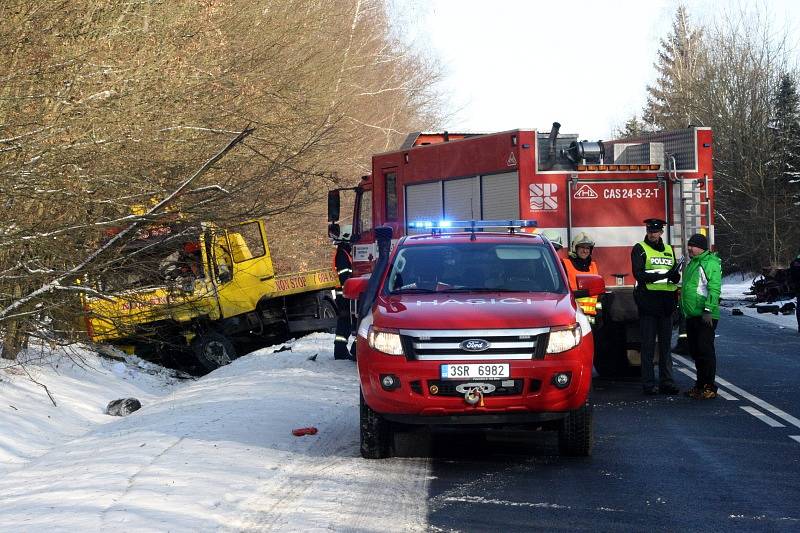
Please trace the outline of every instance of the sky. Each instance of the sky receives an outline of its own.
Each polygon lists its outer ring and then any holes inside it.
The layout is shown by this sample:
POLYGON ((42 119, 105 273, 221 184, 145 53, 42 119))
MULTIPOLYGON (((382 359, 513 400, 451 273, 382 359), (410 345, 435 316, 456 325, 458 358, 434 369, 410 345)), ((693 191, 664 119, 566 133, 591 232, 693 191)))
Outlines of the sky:
MULTIPOLYGON (((442 128, 452 132, 488 132, 519 128, 549 130, 553 121, 561 122, 563 133, 576 133, 587 139, 606 139, 631 116, 639 114, 646 101, 646 86, 656 80, 654 66, 660 40, 669 33, 678 2, 674 0, 573 0, 569 2, 508 0, 395 0, 396 18, 408 37, 429 53, 439 58, 444 70, 443 90, 453 112, 442 128)), ((713 20, 727 9, 758 10, 767 13, 776 29, 788 28, 790 35, 800 28, 800 2, 789 0, 691 0, 686 2, 692 21, 699 22, 713 20)))

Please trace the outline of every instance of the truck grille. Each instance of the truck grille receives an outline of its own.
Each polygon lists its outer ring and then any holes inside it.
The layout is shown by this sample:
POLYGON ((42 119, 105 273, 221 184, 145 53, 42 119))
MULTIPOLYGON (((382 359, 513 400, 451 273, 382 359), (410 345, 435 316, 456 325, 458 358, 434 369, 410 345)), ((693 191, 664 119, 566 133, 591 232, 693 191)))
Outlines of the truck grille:
POLYGON ((536 328, 532 329, 460 330, 399 330, 407 360, 446 361, 496 360, 500 361, 542 359, 547 345, 549 328, 536 328), (481 340, 488 344, 488 348, 475 351, 464 348, 468 341, 478 341, 471 344, 482 345, 481 340))

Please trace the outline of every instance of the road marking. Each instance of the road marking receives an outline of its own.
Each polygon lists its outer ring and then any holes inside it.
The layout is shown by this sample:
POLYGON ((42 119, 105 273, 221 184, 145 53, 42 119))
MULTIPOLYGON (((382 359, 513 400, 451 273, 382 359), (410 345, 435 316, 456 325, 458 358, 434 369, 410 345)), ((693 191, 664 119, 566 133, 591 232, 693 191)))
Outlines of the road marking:
POLYGON ((722 389, 718 388, 717 392, 719 396, 721 396, 725 399, 731 401, 736 401, 739 399, 727 392, 722 389))
POLYGON ((740 408, 757 418, 771 427, 785 427, 785 425, 777 421, 770 417, 753 407, 749 406, 740 406, 740 408))
MULTIPOLYGON (((793 416, 751 394, 721 378, 717 376, 716 380, 717 384, 723 386, 736 393, 765 410, 800 429, 800 419, 793 416)), ((676 355, 672 356, 682 363, 692 368, 695 368, 692 362, 682 356, 676 355)))
MULTIPOLYGON (((739 399, 734 396, 723 390, 718 388, 718 395, 729 401, 736 401, 739 399)), ((683 373, 695 380, 696 380, 696 374, 692 372, 688 369, 683 367, 679 367, 678 370, 683 373)))
POLYGON ((791 435, 788 437, 800 443, 800 435, 791 435))

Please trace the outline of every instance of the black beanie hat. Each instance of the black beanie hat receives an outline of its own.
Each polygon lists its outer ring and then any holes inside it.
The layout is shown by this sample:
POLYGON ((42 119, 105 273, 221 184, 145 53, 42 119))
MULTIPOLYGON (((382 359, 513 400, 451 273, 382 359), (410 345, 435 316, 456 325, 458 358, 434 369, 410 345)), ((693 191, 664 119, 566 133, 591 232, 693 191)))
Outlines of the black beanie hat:
POLYGON ((708 250, 708 241, 705 235, 698 233, 692 235, 689 239, 687 244, 693 246, 700 248, 704 250, 708 250))

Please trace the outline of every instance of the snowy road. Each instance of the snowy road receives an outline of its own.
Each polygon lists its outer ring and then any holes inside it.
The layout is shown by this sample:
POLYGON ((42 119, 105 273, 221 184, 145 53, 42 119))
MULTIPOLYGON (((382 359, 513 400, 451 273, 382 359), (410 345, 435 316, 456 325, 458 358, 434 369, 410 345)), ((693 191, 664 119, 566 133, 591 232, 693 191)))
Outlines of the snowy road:
MULTIPOLYGON (((320 333, 297 341, 292 350, 273 354, 263 349, 194 382, 168 386, 159 398, 151 383, 143 409, 123 419, 105 417, 105 423, 38 455, 35 450, 28 452, 33 457, 17 457, 0 483, 0 531, 378 531, 390 523, 401 530, 416 531, 425 529, 429 461, 422 459, 397 459, 371 463, 359 457, 356 371, 352 362, 331 360, 332 336, 320 333), (317 426, 317 435, 291 436, 292 428, 317 426)), ((107 363, 88 357, 96 369, 87 372, 96 382, 91 395, 82 391, 78 378, 73 388, 60 386, 49 368, 43 368, 37 379, 50 384, 57 402, 71 403, 99 415, 109 400, 119 397, 114 390, 119 373, 108 372, 107 363), (109 379, 102 397, 103 375, 109 379)), ((5 400, 26 391, 37 396, 13 399, 18 406, 32 401, 49 402, 39 389, 29 388, 24 377, 5 371, 0 390, 5 400)), ((8 410, 0 421, 17 425, 17 435, 25 434, 24 411, 8 410)), ((61 363, 60 372, 78 375, 87 371, 61 363)), ((62 412, 50 405, 51 421, 62 412)), ((136 393, 136 387, 127 382, 126 394, 136 393)))
MULTIPOLYGON (((123 365, 80 350, 75 361, 54 358, 26 366, 32 378, 47 386, 59 406, 53 406, 44 391, 18 366, 0 368, 0 532, 151 531, 509 531, 597 530, 646 531, 740 530, 795 531, 800 527, 800 463, 796 460, 800 453, 800 341, 790 316, 732 316, 726 307, 718 331, 719 374, 723 397, 711 402, 695 402, 684 397, 642 397, 638 381, 598 381, 594 389, 596 447, 591 459, 558 458, 554 435, 540 432, 526 435, 408 434, 402 436, 399 458, 369 462, 359 457, 357 375, 352 362, 332 360, 332 335, 317 334, 295 341, 288 351, 260 350, 196 381, 178 381, 157 368, 135 360, 123 365), (123 419, 102 413, 110 400, 131 395, 142 399, 143 409, 123 419), (318 434, 292 437, 291 429, 316 426, 318 434)), ((676 358, 678 384, 685 389, 690 385, 694 370, 688 358, 676 358)))

